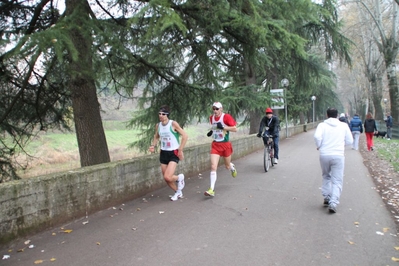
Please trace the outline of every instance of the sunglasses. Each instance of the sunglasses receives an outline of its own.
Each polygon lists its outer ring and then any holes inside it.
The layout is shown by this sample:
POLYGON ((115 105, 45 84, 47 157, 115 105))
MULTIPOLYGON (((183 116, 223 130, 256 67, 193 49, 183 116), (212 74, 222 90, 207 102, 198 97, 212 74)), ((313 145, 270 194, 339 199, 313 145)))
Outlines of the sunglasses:
POLYGON ((219 110, 219 108, 213 107, 213 110, 219 110))
POLYGON ((158 115, 162 115, 163 116, 167 115, 167 113, 165 113, 159 112, 158 115))

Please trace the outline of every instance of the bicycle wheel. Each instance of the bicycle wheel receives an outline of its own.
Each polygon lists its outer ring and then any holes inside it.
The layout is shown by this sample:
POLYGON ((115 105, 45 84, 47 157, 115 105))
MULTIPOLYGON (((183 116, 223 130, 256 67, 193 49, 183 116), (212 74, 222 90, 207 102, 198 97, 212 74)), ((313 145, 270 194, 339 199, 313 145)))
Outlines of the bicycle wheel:
POLYGON ((270 154, 270 159, 271 165, 273 168, 274 164, 274 146, 272 143, 269 148, 270 154))
POLYGON ((270 167, 270 161, 271 163, 270 156, 270 152, 269 147, 265 145, 264 150, 264 168, 265 172, 269 172, 268 171, 270 167))
POLYGON ((270 161, 272 164, 272 168, 274 165, 274 151, 273 147, 271 147, 269 148, 270 154, 270 161))

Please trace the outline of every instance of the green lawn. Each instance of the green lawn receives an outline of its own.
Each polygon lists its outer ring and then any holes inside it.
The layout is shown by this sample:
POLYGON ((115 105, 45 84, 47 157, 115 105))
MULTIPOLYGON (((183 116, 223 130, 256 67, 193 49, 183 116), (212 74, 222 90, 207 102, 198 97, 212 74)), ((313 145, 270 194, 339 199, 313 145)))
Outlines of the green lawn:
MULTIPOLYGON (((78 147, 75 133, 46 132, 38 135, 24 148, 31 157, 21 156, 17 160, 23 164, 29 161, 29 166, 27 170, 19 172, 22 177, 28 177, 60 171, 78 168, 80 164, 78 147)), ((115 161, 134 157, 146 154, 146 153, 128 147, 130 144, 138 139, 140 131, 126 129, 125 124, 119 121, 105 121, 104 126, 109 152, 111 157, 111 161, 115 161)), ((205 136, 210 128, 208 124, 200 124, 196 125, 191 125, 184 128, 184 129, 190 137, 186 146, 191 146, 211 142, 211 140, 205 136)), ((243 129, 240 133, 234 135, 243 134, 243 129)), ((148 138, 152 139, 153 135, 148 138)))
POLYGON ((391 163, 395 170, 395 171, 399 171, 399 140, 392 140, 394 139, 388 140, 379 138, 375 138, 373 139, 375 147, 377 147, 378 153, 381 157, 383 159, 391 163))

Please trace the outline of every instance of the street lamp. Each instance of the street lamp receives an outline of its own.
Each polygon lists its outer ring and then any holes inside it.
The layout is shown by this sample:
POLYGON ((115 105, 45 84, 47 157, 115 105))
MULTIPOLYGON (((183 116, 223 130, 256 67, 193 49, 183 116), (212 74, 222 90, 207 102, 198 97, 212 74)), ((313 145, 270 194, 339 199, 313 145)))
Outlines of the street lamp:
POLYGON ((313 118, 312 122, 314 123, 315 121, 315 104, 316 96, 312 96, 311 99, 313 103, 313 118))
POLYGON ((285 78, 281 80, 281 84, 284 88, 284 95, 285 111, 285 124, 286 134, 286 138, 288 138, 288 125, 287 108, 287 95, 286 90, 289 85, 289 83, 288 79, 285 78))

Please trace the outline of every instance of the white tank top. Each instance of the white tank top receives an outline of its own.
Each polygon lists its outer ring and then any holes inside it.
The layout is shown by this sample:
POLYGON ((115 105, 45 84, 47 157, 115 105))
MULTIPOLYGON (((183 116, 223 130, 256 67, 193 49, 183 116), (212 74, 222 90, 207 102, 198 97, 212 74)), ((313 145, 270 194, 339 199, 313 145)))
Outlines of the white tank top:
POLYGON ((172 151, 178 149, 180 145, 179 142, 179 138, 180 134, 179 133, 174 131, 172 125, 173 120, 169 120, 169 121, 166 125, 162 125, 160 121, 158 128, 158 132, 160 137, 161 145, 161 150, 170 151, 172 151))
POLYGON ((213 114, 212 119, 212 127, 213 133, 212 138, 213 136, 214 141, 219 142, 225 142, 229 141, 229 132, 223 129, 218 129, 216 126, 216 125, 219 121, 223 126, 227 126, 226 125, 223 121, 224 117, 224 113, 222 113, 222 114, 218 121, 215 120, 215 116, 213 114))

